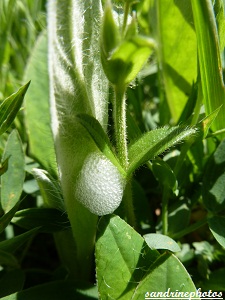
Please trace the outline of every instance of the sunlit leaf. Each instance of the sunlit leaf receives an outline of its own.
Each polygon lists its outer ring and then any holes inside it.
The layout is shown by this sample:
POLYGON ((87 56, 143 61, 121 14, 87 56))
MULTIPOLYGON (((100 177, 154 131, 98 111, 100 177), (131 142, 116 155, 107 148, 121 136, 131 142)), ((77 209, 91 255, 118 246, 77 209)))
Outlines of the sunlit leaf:
POLYGON ((144 235, 144 238, 146 242, 151 249, 165 249, 173 252, 177 252, 181 250, 178 244, 171 238, 167 236, 160 234, 150 233, 152 234, 148 234, 144 235))
POLYGON ((159 61, 165 87, 166 97, 174 123, 178 121, 184 108, 192 89, 193 82, 196 81, 197 73, 197 51, 195 31, 194 31, 191 5, 189 0, 179 1, 164 0, 162 1, 155 1, 156 11, 154 9, 154 5, 151 9, 150 13, 150 24, 154 34, 158 37, 159 45, 158 44, 159 61))
POLYGON ((176 257, 167 252, 161 255, 156 251, 149 248, 142 237, 131 227, 123 220, 116 216, 106 216, 101 218, 98 227, 95 257, 96 257, 98 288, 100 300, 109 298, 125 300, 129 299, 140 300, 144 297, 150 297, 150 292, 166 292, 170 288, 171 292, 177 290, 187 292, 195 292, 196 289, 190 277, 184 267, 176 257))
POLYGON ((25 101, 25 123, 28 136, 29 146, 29 155, 37 160, 41 165, 43 167, 53 174, 53 175, 57 173, 56 168, 56 162, 53 139, 50 124, 49 90, 48 64, 47 59, 47 35, 45 30, 40 35, 36 42, 25 71, 24 76, 24 81, 31 80, 32 83, 27 93, 25 101))
POLYGON ((196 128, 191 128, 180 126, 175 127, 170 127, 172 128, 165 127, 153 130, 146 133, 140 138, 136 141, 131 144, 129 148, 129 155, 130 163, 128 171, 128 174, 133 172, 138 167, 162 153, 171 147, 179 143, 183 140, 187 138, 196 133, 196 128))
POLYGON ((30 82, 28 82, 15 93, 10 96, 1 103, 0 108, 0 135, 4 133, 10 126, 14 120, 17 114, 20 109, 23 102, 23 100, 29 86, 30 82))
POLYGON ((212 2, 211 0, 198 1, 192 0, 192 6, 193 14, 198 46, 198 57, 200 69, 202 90, 205 107, 206 111, 206 116, 210 114, 220 107, 221 107, 217 117, 212 125, 212 130, 219 130, 224 128, 225 111, 225 107, 224 103, 225 99, 225 90, 223 80, 222 68, 219 43, 219 40, 214 12, 212 2))

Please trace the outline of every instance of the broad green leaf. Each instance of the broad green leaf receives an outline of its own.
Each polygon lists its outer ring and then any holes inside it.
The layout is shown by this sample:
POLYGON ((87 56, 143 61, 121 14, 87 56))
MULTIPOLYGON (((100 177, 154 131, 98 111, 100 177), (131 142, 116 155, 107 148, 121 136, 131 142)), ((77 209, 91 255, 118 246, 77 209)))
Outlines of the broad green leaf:
POLYGON ((49 95, 49 78, 48 73, 47 50, 47 36, 46 31, 43 31, 37 40, 27 65, 24 76, 24 81, 31 80, 32 83, 26 96, 25 105, 25 122, 29 143, 29 155, 34 158, 40 163, 42 167, 46 169, 53 174, 56 174, 56 162, 53 139, 50 124, 49 95))
POLYGON ((30 239, 37 233, 40 228, 35 228, 31 230, 17 236, 7 240, 3 241, 0 242, 0 250, 8 252, 13 253, 26 242, 30 239))
POLYGON ((96 259, 96 267, 98 287, 100 299, 104 299, 111 298, 124 300, 131 299, 135 289, 153 262, 159 257, 159 253, 155 250, 151 250, 144 241, 144 239, 131 227, 123 220, 114 215, 115 216, 106 216, 101 218, 98 227, 96 247, 95 255, 96 259))
POLYGON ((3 266, 1 265, 8 266, 14 268, 19 268, 19 263, 15 256, 10 253, 0 250, 0 265, 3 266))
POLYGON ((192 87, 192 83, 196 81, 197 73, 197 60, 196 53, 197 53, 195 32, 193 27, 193 23, 191 5, 189 0, 181 1, 164 0, 162 1, 155 1, 156 8, 156 12, 151 8, 151 15, 150 24, 153 29, 156 28, 155 24, 157 24, 157 30, 156 34, 159 45, 158 46, 158 56, 161 67, 164 85, 165 85, 166 99, 167 99, 173 121, 176 123, 179 119, 187 101, 188 97, 191 93, 192 87), (155 15, 157 16, 157 20, 155 20, 155 15))
POLYGON ((213 217, 208 220, 209 228, 211 231, 213 235, 217 241, 221 246, 225 248, 225 229, 224 231, 225 225, 225 217, 218 216, 214 216, 216 217, 213 217))
POLYGON ((170 292, 175 292, 177 291, 183 293, 183 294, 179 295, 179 298, 183 298, 188 297, 185 294, 186 293, 200 300, 200 297, 196 293, 196 288, 190 276, 184 267, 175 255, 166 252, 160 256, 155 263, 151 266, 151 270, 149 270, 148 274, 138 285, 135 291, 132 299, 137 300, 141 300, 145 295, 145 299, 152 299, 152 292, 159 292, 164 293, 169 292, 164 296, 167 300, 171 297, 170 292), (168 293, 170 296, 167 297, 168 293))
POLYGON ((41 227, 40 231, 43 232, 53 232, 57 231, 64 230, 70 227, 70 224, 66 214, 62 214, 62 212, 56 209, 48 208, 31 208, 27 209, 21 210, 16 213, 11 221, 12 223, 16 224, 16 225, 28 230, 33 229, 37 227, 41 227))
POLYGON ((181 250, 179 245, 171 238, 167 236, 160 234, 151 233, 149 234, 144 235, 144 238, 146 242, 151 249, 163 249, 168 250, 173 252, 177 252, 181 250))
POLYGON ((96 247, 96 266, 99 295, 99 299, 108 299, 108 298, 125 300, 129 299, 140 300, 147 296, 149 292, 166 292, 170 288, 171 291, 194 292, 196 289, 189 275, 177 258, 169 253, 165 253, 161 255, 155 250, 151 250, 147 245, 142 237, 131 227, 123 220, 115 216, 106 216, 101 218, 98 227, 96 247))
POLYGON ((212 125, 212 130, 219 130, 224 128, 225 108, 224 104, 225 98, 225 90, 223 80, 221 59, 220 52, 219 39, 217 30, 216 21, 213 9, 212 1, 210 0, 199 1, 191 0, 193 13, 194 23, 197 38, 198 50, 198 58, 200 69, 201 81, 204 103, 205 105, 206 115, 209 115, 222 105, 217 117, 212 125))
POLYGON ((50 176, 47 171, 35 168, 33 168, 32 173, 37 181, 38 184, 40 189, 41 194, 43 198, 44 204, 48 207, 54 208, 58 209, 62 211, 66 211, 65 210, 62 193, 60 188, 59 183, 50 176))
POLYGON ((76 243, 77 255, 74 259, 80 264, 80 275, 78 279, 87 278, 91 267, 91 263, 94 246, 94 239, 96 228, 97 218, 75 198, 75 188, 78 175, 82 170, 85 160, 91 153, 95 152, 101 153, 84 127, 77 121, 75 116, 80 113, 86 113, 96 118, 105 130, 107 126, 108 110, 108 81, 101 66, 100 49, 100 25, 102 18, 102 8, 100 0, 82 1, 84 0, 70 1, 50 0, 48 4, 48 49, 50 93, 51 120, 58 167, 60 171, 60 178, 63 195, 76 243))
POLYGON ((14 207, 10 208, 12 209, 10 210, 6 213, 0 218, 0 232, 1 234, 8 225, 18 209, 20 202, 17 202, 14 207))
POLYGON ((4 133, 10 126, 14 120, 17 114, 20 109, 23 102, 23 100, 29 86, 30 82, 28 82, 28 83, 21 87, 18 91, 7 98, 1 103, 0 108, 0 135, 4 133))
POLYGON ((211 156, 206 165, 203 180, 202 190, 203 202, 206 208, 213 213, 217 213, 224 209, 225 209, 225 187, 224 183, 225 179, 225 155, 224 157, 225 149, 225 140, 223 140, 217 148, 213 155, 211 156))
POLYGON ((16 270, 11 270, 7 272, 6 271, 2 277, 1 275, 0 282, 0 287, 1 285, 0 294, 0 298, 2 299, 3 297, 22 290, 25 282, 25 274, 23 270, 19 269, 14 269, 16 270))
POLYGON ((191 136, 192 135, 196 134, 196 129, 189 127, 177 126, 172 128, 165 127, 150 131, 146 133, 140 138, 129 146, 129 156, 130 164, 127 173, 130 174, 136 169, 151 159, 162 153, 171 147, 179 143, 183 140, 191 136))
POLYGON ((4 211, 7 212, 19 201, 23 189, 23 185, 25 177, 25 159, 23 150, 23 146, 17 131, 15 129, 9 136, 4 152, 3 157, 3 161, 9 158, 8 166, 8 170, 1 177, 1 205, 4 211))
POLYGON ((108 137, 101 125, 96 119, 89 115, 85 114, 80 114, 76 116, 81 124, 84 126, 93 139, 100 151, 117 167, 121 174, 125 177, 126 175, 125 171, 123 169, 120 164, 118 160, 115 156, 113 152, 112 146, 108 137))
POLYGON ((98 298, 96 286, 92 286, 88 284, 77 283, 73 281, 56 281, 36 286, 8 296, 0 299, 5 300, 16 300, 20 299, 27 300, 35 300, 39 299, 46 300, 52 299, 57 300, 71 299, 84 300, 97 300, 98 298))

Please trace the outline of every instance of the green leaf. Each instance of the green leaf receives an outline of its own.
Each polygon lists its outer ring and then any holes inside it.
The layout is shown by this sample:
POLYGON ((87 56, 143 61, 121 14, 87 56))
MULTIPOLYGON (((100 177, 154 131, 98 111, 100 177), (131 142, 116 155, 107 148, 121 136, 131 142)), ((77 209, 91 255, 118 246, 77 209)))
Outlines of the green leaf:
POLYGON ((33 229, 37 227, 41 227, 40 231, 49 233, 62 230, 68 229, 70 226, 70 224, 66 214, 62 214, 62 212, 56 209, 48 208, 28 208, 30 209, 26 209, 18 211, 14 216, 11 222, 25 229, 29 230, 33 229))
POLYGON ((52 299, 57 300, 71 299, 82 300, 97 300, 98 298, 96 286, 93 286, 89 284, 74 283, 74 281, 56 281, 36 286, 8 296, 0 299, 5 300, 16 300, 20 299, 27 300, 35 300, 39 299, 46 300, 52 299))
POLYGON ((1 205, 5 212, 8 212, 19 200, 23 189, 23 185, 25 177, 25 159, 23 150, 23 146, 17 131, 15 129, 9 136, 4 152, 3 157, 3 161, 9 158, 8 169, 6 173, 1 176, 1 186, 2 184, 1 193, 1 205))
POLYGON ((4 133, 10 126, 14 120, 17 114, 20 109, 23 102, 23 100, 29 86, 30 82, 28 82, 28 83, 21 87, 18 91, 7 98, 1 103, 0 108, 0 135, 4 133))
POLYGON ((49 90, 48 62, 47 61, 47 35, 45 30, 39 36, 36 42, 27 65, 24 76, 24 81, 31 80, 32 83, 27 93, 25 103, 25 123, 28 136, 29 146, 29 155, 39 162, 41 166, 53 174, 57 174, 56 167, 56 162, 52 132, 50 126, 49 90))
POLYGON ((219 36, 220 52, 222 53, 224 49, 225 45, 225 24, 224 9, 224 5, 223 0, 216 0, 214 3, 214 10, 216 17, 218 32, 219 36))
POLYGON ((0 250, 8 252, 13 253, 26 242, 30 239, 37 233, 40 228, 35 228, 31 230, 17 236, 7 240, 3 241, 0 242, 0 250))
POLYGON ((20 202, 17 202, 14 207, 10 208, 12 209, 10 210, 6 213, 0 218, 0 232, 1 234, 8 225, 18 209, 20 202))
POLYGON ((187 95, 191 95, 192 83, 196 81, 197 73, 197 59, 196 55, 197 49, 195 32, 193 26, 193 20, 190 0, 180 1, 162 0, 164 1, 156 1, 156 11, 151 8, 150 15, 150 25, 155 33, 159 42, 158 49, 159 60, 162 70, 163 81, 165 88, 166 97, 173 120, 176 123, 179 119, 188 99, 187 95))
POLYGON ((143 236, 146 242, 151 249, 163 249, 175 252, 181 251, 180 246, 171 238, 167 236, 160 234, 151 233, 143 236))
POLYGON ((218 108, 213 112, 198 123, 198 126, 202 132, 203 138, 206 138, 208 134, 208 132, 211 126, 215 120, 222 106, 218 108))
POLYGON ((208 220, 209 228, 211 231, 213 235, 217 241, 221 246, 225 248, 225 230, 224 232, 225 224, 225 217, 216 216, 209 219, 208 220))
POLYGON ((203 202, 206 208, 213 213, 217 213, 224 209, 225 209, 225 188, 224 184, 225 176, 225 155, 224 157, 225 149, 225 140, 223 140, 217 148, 213 155, 211 156, 206 165, 203 180, 202 190, 203 202))
POLYGON ((101 218, 98 227, 95 257, 96 255, 96 268, 99 294, 101 299, 111 298, 118 299, 132 299, 132 296, 137 285, 146 273, 151 264, 159 257, 158 251, 150 249, 139 234, 123 220, 114 215, 115 216, 106 216, 101 218))
POLYGON ((126 177, 126 173, 120 164, 113 152, 112 146, 108 137, 101 125, 95 118, 89 115, 85 114, 78 114, 77 117, 79 121, 85 128, 91 136, 99 149, 118 169, 123 176, 126 177))
MULTIPOLYGON (((195 298, 200 300, 200 297, 196 293, 196 288, 193 283, 191 278, 184 267, 178 259, 172 254, 166 252, 160 256, 155 263, 151 266, 151 270, 149 270, 148 274, 138 285, 135 291, 132 299, 137 300, 143 299, 143 295, 145 295, 145 299, 152 299, 151 294, 153 292, 169 292, 167 293, 179 291, 184 294, 178 296, 184 298, 186 297, 185 293, 191 293, 195 298)), ((165 296, 166 299, 171 298, 166 296, 165 296)))
POLYGON ((225 90, 223 80, 221 59, 217 28, 213 7, 211 0, 197 1, 191 0, 194 20, 195 29, 197 38, 198 50, 198 57, 200 70, 202 90, 206 113, 206 115, 209 115, 222 105, 223 105, 220 110, 217 117, 212 125, 212 130, 219 130, 224 128, 225 108, 224 104, 225 98, 225 90))
POLYGON ((44 204, 48 207, 50 207, 58 209, 64 212, 65 210, 63 198, 62 194, 61 189, 58 182, 52 178, 51 177, 49 173, 47 171, 35 168, 32 168, 32 173, 37 181, 38 184, 40 189, 41 194, 43 198, 44 204))
POLYGON ((98 290, 100 299, 105 299, 109 298, 125 300, 129 299, 140 300, 149 295, 148 292, 166 292, 169 288, 172 292, 178 290, 184 292, 195 292, 196 288, 186 270, 177 258, 169 253, 165 253, 161 255, 155 250, 151 250, 147 245, 142 237, 131 227, 123 220, 114 215, 102 217, 98 225, 96 248, 95 256, 96 256, 98 290))
POLYGON ((129 146, 129 156, 130 164, 127 173, 130 174, 136 169, 151 159, 162 153, 171 147, 179 143, 183 140, 197 133, 195 128, 190 128, 181 126, 171 127, 172 128, 165 127, 150 131, 146 133, 140 138, 129 146))

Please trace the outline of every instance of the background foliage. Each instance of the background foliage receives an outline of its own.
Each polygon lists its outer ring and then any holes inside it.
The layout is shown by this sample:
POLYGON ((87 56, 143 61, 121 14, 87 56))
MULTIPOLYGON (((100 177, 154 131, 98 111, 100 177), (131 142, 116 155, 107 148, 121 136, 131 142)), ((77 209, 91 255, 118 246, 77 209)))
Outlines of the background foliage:
MULTIPOLYGON (((225 274, 225 203, 224 190, 225 166, 224 119, 224 85, 223 81, 224 61, 224 10, 222 1, 197 1, 145 0, 132 4, 137 16, 140 34, 155 38, 157 48, 136 78, 129 85, 126 93, 127 101, 127 124, 128 142, 132 141, 129 152, 136 168, 136 153, 147 147, 149 137, 154 134, 154 129, 159 128, 157 134, 158 140, 166 134, 165 125, 175 126, 186 130, 195 127, 197 131, 192 138, 172 148, 173 143, 164 149, 160 143, 159 155, 135 171, 132 182, 132 191, 135 216, 135 230, 123 220, 124 214, 121 208, 117 209, 114 215, 106 215, 99 220, 96 216, 85 219, 82 207, 78 225, 71 222, 72 214, 65 206, 58 174, 54 143, 50 126, 48 73, 47 60, 46 1, 4 0, 0 2, 0 98, 1 102, 0 111, 1 198, 0 213, 0 297, 6 299, 43 299, 97 299, 99 295, 108 295, 107 285, 116 287, 110 297, 125 299, 139 299, 161 279, 157 286, 160 291, 169 287, 175 290, 188 277, 186 289, 194 289, 193 283, 204 290, 225 291, 223 279, 225 274), (98 224, 95 259, 91 256, 87 263, 83 259, 81 248, 79 261, 74 259, 77 255, 72 229, 90 225, 92 221, 98 224), (145 132, 149 133, 142 140, 143 148, 134 143, 145 132), (97 291, 95 274, 97 274, 99 291, 97 291), (122 265, 124 272, 117 274, 122 265), (175 267, 179 269, 178 274, 173 272, 175 267), (147 271, 145 261, 149 262, 147 271)), ((109 108, 108 121, 104 119, 109 139, 113 141, 112 90, 109 86, 108 100, 109 108)), ((80 115, 81 123, 90 133, 92 128, 101 133, 100 124, 91 123, 87 117, 80 115)), ((95 138, 112 157, 107 147, 108 140, 101 141, 102 136, 92 133, 95 138)), ((80 230, 81 241, 85 240, 87 232, 80 230)), ((114 4, 117 11, 121 10, 120 2, 116 0, 114 4)))

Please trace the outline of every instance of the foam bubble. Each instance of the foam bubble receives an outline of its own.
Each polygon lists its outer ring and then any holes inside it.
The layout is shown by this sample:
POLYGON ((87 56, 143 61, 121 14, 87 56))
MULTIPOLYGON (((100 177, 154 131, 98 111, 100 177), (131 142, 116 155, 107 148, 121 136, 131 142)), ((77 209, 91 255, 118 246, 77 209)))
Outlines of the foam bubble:
POLYGON ((113 213, 120 204, 122 200, 123 193, 126 181, 122 176, 114 164, 112 164, 110 160, 105 157, 104 155, 94 152, 87 157, 81 170, 78 176, 75 187, 75 195, 76 199, 80 202, 93 213, 100 216, 108 214, 113 213))

